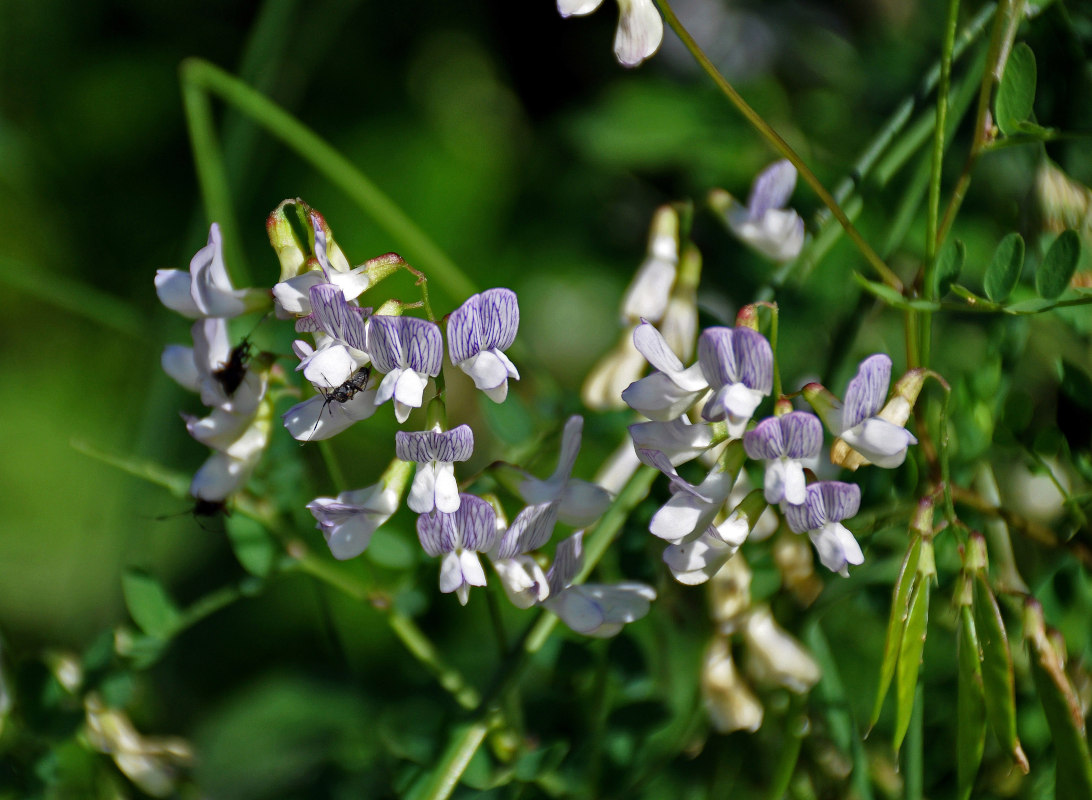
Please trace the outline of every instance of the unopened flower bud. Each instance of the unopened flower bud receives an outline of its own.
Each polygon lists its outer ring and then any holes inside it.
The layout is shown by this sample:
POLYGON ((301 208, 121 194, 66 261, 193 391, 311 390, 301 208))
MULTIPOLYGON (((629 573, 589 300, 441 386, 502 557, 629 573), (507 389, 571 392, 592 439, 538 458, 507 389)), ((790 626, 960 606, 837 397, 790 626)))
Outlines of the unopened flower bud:
POLYGON ((726 733, 738 730, 757 731, 763 720, 763 706, 739 674, 732 659, 728 639, 718 636, 711 643, 705 654, 702 667, 701 686, 704 703, 714 725, 719 732, 726 733))

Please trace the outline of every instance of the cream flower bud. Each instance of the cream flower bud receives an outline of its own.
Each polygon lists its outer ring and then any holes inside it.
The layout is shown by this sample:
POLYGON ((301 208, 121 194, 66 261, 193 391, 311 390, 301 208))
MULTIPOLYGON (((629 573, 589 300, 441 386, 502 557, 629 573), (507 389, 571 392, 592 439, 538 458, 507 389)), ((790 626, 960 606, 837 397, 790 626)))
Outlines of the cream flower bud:
POLYGON ((703 661, 701 679, 701 687, 704 704, 716 729, 722 733, 744 730, 755 733, 763 722, 763 707, 739 674, 732 659, 728 639, 724 637, 716 637, 706 651, 703 661))
POLYGON ((747 672, 759 682, 777 685, 799 694, 809 691, 819 680, 821 672, 817 663, 798 641, 777 625, 768 606, 755 607, 748 615, 743 627, 743 636, 747 646, 747 672))

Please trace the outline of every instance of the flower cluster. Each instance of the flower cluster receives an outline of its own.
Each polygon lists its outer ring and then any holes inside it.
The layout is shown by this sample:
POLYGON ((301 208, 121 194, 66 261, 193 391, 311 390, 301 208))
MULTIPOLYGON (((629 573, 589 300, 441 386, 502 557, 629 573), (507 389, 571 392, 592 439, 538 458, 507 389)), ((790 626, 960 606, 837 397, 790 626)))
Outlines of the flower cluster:
POLYGON ((202 403, 212 410, 204 419, 183 414, 189 434, 214 451, 194 476, 189 491, 198 503, 197 510, 219 507, 245 485, 269 442, 273 407, 267 398, 268 369, 263 369, 264 359, 251 359, 249 342, 231 347, 226 319, 251 311, 260 311, 269 306, 269 295, 253 289, 234 290, 224 263, 222 241, 218 225, 212 224, 207 245, 194 255, 188 272, 177 270, 158 270, 155 280, 156 291, 165 306, 195 320, 192 327, 193 347, 174 345, 166 347, 161 358, 164 371, 183 387, 200 395, 202 403))
POLYGON ((611 500, 605 488, 572 477, 581 438, 582 418, 573 416, 564 427, 557 470, 546 480, 512 467, 513 491, 526 505, 508 526, 499 500, 461 491, 454 465, 472 458, 476 439, 467 424, 448 426, 442 372, 445 349, 450 360, 493 402, 502 403, 519 372, 505 352, 515 341, 519 323, 518 296, 508 288, 493 288, 472 296, 438 323, 433 318, 425 287, 417 304, 388 299, 375 308, 362 305, 361 297, 387 276, 404 269, 424 278, 393 252, 352 268, 322 215, 299 200, 287 200, 271 213, 266 228, 281 265, 280 278, 270 291, 233 289, 224 266, 219 228, 213 225, 208 246, 195 255, 189 274, 163 269, 155 281, 161 298, 169 307, 196 318, 193 348, 169 347, 163 365, 177 381, 199 393, 213 411, 207 419, 186 419, 192 435, 217 450, 194 479, 193 493, 199 500, 222 503, 243 488, 269 440, 273 407, 267 395, 271 355, 251 360, 248 340, 232 351, 224 318, 273 306, 278 319, 292 319, 299 338, 292 345, 299 371, 315 392, 283 413, 284 428, 299 442, 327 439, 372 416, 389 400, 397 423, 406 423, 414 411, 428 407, 425 429, 396 432, 393 461, 374 486, 314 499, 308 506, 333 555, 340 560, 358 556, 368 547, 376 530, 399 509, 408 484, 407 507, 417 515, 418 538, 425 553, 440 560, 440 589, 467 603, 471 587, 486 584, 482 556, 491 562, 507 594, 518 607, 545 606, 580 633, 607 637, 646 613, 655 593, 642 584, 593 585, 575 583, 582 566, 582 531, 602 514, 611 500), (556 548, 554 563, 548 570, 539 551, 550 542, 557 522, 580 528, 556 548), (423 306, 429 320, 404 313, 423 306), (307 244, 296 237, 299 226, 308 231, 307 244), (295 212, 301 225, 294 228, 287 214, 295 212))
MULTIPOLYGON (((807 482, 824 446, 823 424, 836 438, 830 454, 833 465, 854 469, 866 463, 890 469, 901 465, 915 437, 904 427, 923 380, 923 370, 912 370, 900 380, 886 405, 892 365, 889 357, 879 353, 864 360, 846 390, 844 403, 819 384, 808 384, 800 393, 816 413, 793 409, 790 397, 775 398, 773 415, 753 423, 754 414, 773 391, 776 366, 773 348, 758 329, 757 305, 744 308, 733 327, 709 327, 696 336, 693 325, 671 325, 671 317, 697 320, 694 293, 701 261, 694 247, 680 236, 680 217, 670 205, 655 212, 647 260, 641 265, 623 301, 623 319, 631 339, 596 367, 584 388, 588 403, 608 407, 609 389, 626 376, 632 380, 619 394, 621 401, 650 421, 631 424, 629 429, 637 459, 660 470, 670 481, 672 496, 651 518, 650 531, 668 543, 663 558, 678 581, 689 584, 705 582, 732 557, 770 509, 778 509, 793 532, 808 533, 825 567, 846 576, 848 566, 863 563, 861 547, 842 522, 854 516, 860 504, 860 487, 839 481, 807 482), (747 458, 764 464, 763 489, 746 493, 744 468, 747 458), (690 483, 675 468, 700 458, 712 466, 698 483, 690 483), (688 365, 683 362, 693 350, 696 337, 696 360, 688 365), (646 377, 638 377, 646 362, 653 370, 646 377)), ((744 240, 773 259, 795 258, 803 242, 803 223, 795 212, 783 208, 795 184, 796 172, 789 162, 777 162, 757 177, 747 208, 731 201, 724 208, 730 226, 744 240)))

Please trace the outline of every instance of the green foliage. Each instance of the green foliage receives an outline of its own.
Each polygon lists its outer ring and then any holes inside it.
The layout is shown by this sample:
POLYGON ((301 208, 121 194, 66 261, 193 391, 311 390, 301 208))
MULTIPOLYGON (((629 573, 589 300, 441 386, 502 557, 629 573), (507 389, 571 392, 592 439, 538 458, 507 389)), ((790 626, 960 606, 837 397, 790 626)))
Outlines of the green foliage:
POLYGON ((1061 233, 1051 245, 1037 271, 1035 278, 1036 290, 1043 298, 1052 299, 1057 298, 1067 289, 1079 262, 1081 253, 1081 239, 1074 230, 1066 230, 1061 233))
POLYGON ((1022 41, 1013 48, 1006 63, 1003 75, 998 88, 995 107, 997 125, 1004 134, 1011 135, 1019 131, 1023 122, 1031 116, 1035 95, 1037 74, 1035 57, 1030 47, 1022 41))
POLYGON ((985 274, 984 287, 986 295, 991 301, 1000 303, 1008 299, 1020 276, 1024 261, 1025 250, 1023 238, 1017 233, 1010 233, 1001 240, 995 251, 985 274))

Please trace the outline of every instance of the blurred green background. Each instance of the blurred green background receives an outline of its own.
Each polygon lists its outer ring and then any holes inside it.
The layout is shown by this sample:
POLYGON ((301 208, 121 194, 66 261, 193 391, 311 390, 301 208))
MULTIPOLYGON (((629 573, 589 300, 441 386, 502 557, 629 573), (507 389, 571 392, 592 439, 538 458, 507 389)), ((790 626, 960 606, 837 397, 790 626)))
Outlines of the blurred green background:
MULTIPOLYGON (((585 371, 617 339, 617 302, 645 250, 648 223, 657 205, 720 187, 745 197, 753 175, 774 157, 696 70, 669 31, 662 52, 634 73, 619 68, 611 54, 616 12, 610 4, 586 19, 561 20, 550 0, 383 3, 281 0, 173 3, 0 0, 0 332, 0 493, 0 630, 12 654, 81 647, 126 618, 119 577, 127 567, 143 567, 187 601, 241 573, 221 531, 198 526, 183 500, 92 458, 74 447, 154 462, 189 475, 206 457, 176 415, 201 409, 159 371, 161 348, 188 339, 188 323, 158 306, 151 280, 157 267, 183 268, 207 236, 178 89, 178 63, 196 55, 241 76, 336 146, 441 245, 479 287, 510 285, 521 297, 521 339, 529 354, 517 396, 539 410, 575 411, 585 371)), ((828 186, 842 178, 879 126, 938 56, 942 2, 731 2, 679 0, 678 13, 748 99, 805 157, 828 186)), ((188 631, 156 675, 160 696, 146 697, 144 715, 157 727, 213 743, 255 708, 278 708, 279 719, 312 716, 324 701, 333 710, 358 702, 360 718, 376 711, 386 675, 405 658, 376 619, 366 622, 302 578, 289 578, 188 631), (348 668, 357 690, 329 692, 320 679, 348 668), (351 634, 336 630, 339 613, 354 620, 351 634)), ((299 196, 323 212, 353 264, 399 247, 329 183, 238 114, 215 103, 248 271, 254 285, 272 285, 278 264, 264 236, 264 218, 283 198, 299 196)), ((785 375, 823 375, 840 389, 848 373, 824 374, 837 317, 853 311, 859 291, 848 275, 863 262, 843 240, 804 282, 781 293, 785 375)), ((1035 227, 1025 212, 1038 154, 1027 147, 989 158, 989 181, 976 180, 956 231, 967 243, 969 270, 981 270, 1002 232, 1035 227)), ((771 266, 727 237, 706 213, 698 213, 694 234, 706 257, 701 301, 707 323, 728 319, 770 275, 771 266)), ((1090 128, 1088 95, 1085 38, 1037 48, 1041 73, 1059 77, 1040 89, 1037 113, 1057 128, 1090 128)), ((898 175, 890 187, 870 186, 860 227, 880 242, 909 175, 898 175)), ((941 366, 957 376, 989 349, 990 329, 967 324, 955 353, 938 352, 941 366)), ((902 353, 898 318, 869 327, 854 351, 902 353)), ((368 437, 389 436, 389 425, 353 440, 366 449, 346 469, 359 486, 376 476, 388 456, 367 454, 368 437)), ((886 256, 903 273, 915 269, 925 231, 916 223, 886 256)), ((1062 142, 1048 151, 1077 180, 1092 182, 1087 152, 1062 142)), ((582 470, 588 474, 616 442, 591 423, 582 470)), ((331 492, 318 459, 307 454, 304 472, 277 476, 331 492)), ((205 768, 235 792, 230 770, 253 766, 214 758, 205 768)), ((274 796, 281 773, 273 770, 247 796, 274 796)), ((818 202, 802 189, 793 203, 809 220, 818 202)), ((261 330, 261 345, 287 352, 287 337, 261 330)), ((301 537, 322 546, 305 513, 298 518, 301 537)), ((961 128, 950 163, 958 170, 968 137, 961 128)), ((1061 23, 1046 19, 1034 35, 1048 43, 1061 23)), ((330 730, 329 741, 355 741, 356 730, 330 730)), ((462 301, 439 295, 440 314, 462 301)), ((239 738, 263 727, 249 718, 239 738)), ((613 437, 625 419, 602 423, 613 437)), ((481 606, 464 618, 484 625, 481 606)))

